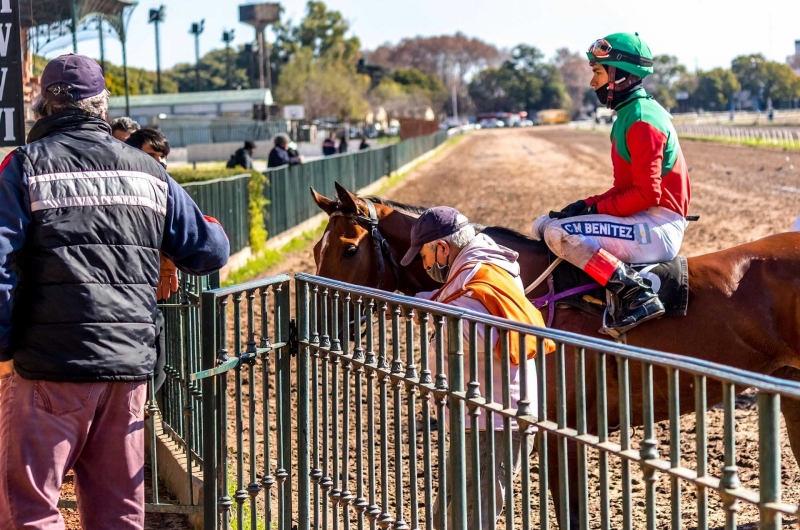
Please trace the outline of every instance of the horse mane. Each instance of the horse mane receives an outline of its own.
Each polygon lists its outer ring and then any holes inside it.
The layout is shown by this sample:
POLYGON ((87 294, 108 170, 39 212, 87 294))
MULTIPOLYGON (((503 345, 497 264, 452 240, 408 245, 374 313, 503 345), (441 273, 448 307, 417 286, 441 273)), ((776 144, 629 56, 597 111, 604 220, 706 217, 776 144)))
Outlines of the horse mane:
MULTIPOLYGON (((488 227, 477 223, 472 223, 477 232, 484 232, 493 237, 496 235, 504 239, 513 241, 520 245, 526 245, 541 249, 547 249, 547 244, 543 241, 534 239, 520 232, 507 227, 497 226, 488 227)), ((414 215, 420 215, 426 211, 427 207, 411 205, 375 196, 362 197, 375 203, 383 205, 414 215)))
POLYGON ((423 206, 408 205, 408 204, 390 200, 376 196, 367 196, 360 198, 368 199, 374 203, 379 204, 414 215, 420 215, 425 212, 428 208, 423 206))
POLYGON ((485 227, 477 224, 475 229, 481 232, 485 232, 494 239, 496 235, 504 239, 513 241, 521 245, 527 245, 541 249, 548 249, 545 241, 534 239, 520 232, 506 227, 498 226, 485 227))

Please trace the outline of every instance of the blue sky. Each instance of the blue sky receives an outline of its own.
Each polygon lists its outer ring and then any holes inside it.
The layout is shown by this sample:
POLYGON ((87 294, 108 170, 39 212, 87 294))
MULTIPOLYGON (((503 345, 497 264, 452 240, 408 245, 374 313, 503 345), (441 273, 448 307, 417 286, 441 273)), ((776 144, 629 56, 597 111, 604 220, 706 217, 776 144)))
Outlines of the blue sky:
MULTIPOLYGON (((728 65, 737 54, 760 52, 772 59, 782 61, 794 51, 794 39, 800 39, 800 3, 786 0, 761 0, 755 4, 741 0, 678 0, 634 2, 590 0, 328 0, 328 7, 342 11, 365 48, 373 48, 386 41, 395 42, 406 36, 449 34, 460 31, 503 47, 512 47, 521 42, 537 46, 549 56, 560 46, 582 51, 597 37, 617 31, 638 31, 654 52, 675 54, 686 66, 704 69, 728 65)), ((155 69, 154 29, 146 22, 149 8, 167 5, 167 18, 162 27, 162 67, 167 68, 179 62, 193 62, 195 42, 188 32, 191 22, 206 18, 206 30, 201 37, 201 53, 223 46, 221 35, 225 28, 236 28, 236 45, 254 41, 254 30, 238 22, 238 0, 141 0, 131 19, 129 52, 129 65, 155 69)), ((302 17, 304 0, 284 0, 282 4, 287 15, 296 21, 302 17)), ((106 42, 107 60, 121 64, 121 48, 117 42, 106 42)), ((79 53, 100 57, 97 41, 79 42, 79 53)), ((60 52, 52 51, 47 57, 55 57, 60 52)))

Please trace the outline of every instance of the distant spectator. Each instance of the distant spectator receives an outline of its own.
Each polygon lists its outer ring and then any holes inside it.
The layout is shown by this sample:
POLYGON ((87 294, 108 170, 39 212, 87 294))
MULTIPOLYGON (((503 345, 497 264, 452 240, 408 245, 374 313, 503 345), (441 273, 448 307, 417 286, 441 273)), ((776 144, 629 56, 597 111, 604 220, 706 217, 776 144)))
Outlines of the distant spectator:
POLYGON ((300 157, 296 142, 290 141, 288 145, 287 146, 287 153, 288 153, 290 157, 300 157))
POLYGON ((340 142, 338 148, 338 153, 346 153, 348 150, 348 138, 346 133, 341 136, 340 142))
POLYGON ((363 150, 371 148, 370 147, 370 145, 366 136, 361 136, 361 141, 359 146, 359 150, 363 150))
POLYGON ((253 168, 253 156, 256 146, 255 142, 249 141, 245 141, 244 146, 236 151, 230 158, 226 167, 230 169, 240 166, 248 171, 253 168))
POLYGON ((268 168, 272 168, 287 165, 296 165, 301 163, 302 161, 301 157, 297 156, 291 157, 287 150, 289 139, 285 134, 277 134, 274 141, 275 145, 269 154, 268 161, 268 168))
POLYGON ((166 160, 170 152, 169 142, 163 134, 156 130, 151 128, 144 128, 132 133, 125 143, 142 151, 149 155, 162 165, 166 170, 166 160))
POLYGON ((112 136, 118 140, 125 142, 135 131, 140 130, 140 125, 129 117, 121 117, 111 121, 112 136))
POLYGON ((330 156, 336 154, 337 150, 335 138, 335 132, 330 132, 329 136, 324 141, 322 145, 322 151, 324 156, 330 156))

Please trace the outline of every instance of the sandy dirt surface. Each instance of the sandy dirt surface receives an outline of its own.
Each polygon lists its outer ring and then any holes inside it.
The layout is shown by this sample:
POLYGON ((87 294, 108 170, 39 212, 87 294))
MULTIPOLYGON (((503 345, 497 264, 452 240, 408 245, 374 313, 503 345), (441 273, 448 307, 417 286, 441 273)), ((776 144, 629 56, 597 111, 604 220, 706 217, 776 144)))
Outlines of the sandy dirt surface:
MULTIPOLYGON (((605 133, 574 131, 566 127, 483 131, 475 133, 441 155, 417 169, 407 179, 386 194, 387 198, 411 204, 430 206, 445 204, 458 208, 472 220, 488 225, 503 225, 528 233, 535 216, 560 208, 577 199, 605 191, 612 183, 609 139, 605 133)), ((687 141, 682 144, 691 173, 692 195, 691 214, 700 215, 701 221, 689 225, 681 252, 690 256, 719 250, 789 229, 800 212, 800 154, 776 150, 687 141)), ((737 397, 737 463, 743 486, 758 489, 758 456, 757 409, 753 393, 737 397)), ((793 457, 782 421, 782 481, 784 501, 796 504, 800 499, 800 470, 793 457)), ((723 416, 720 406, 708 411, 709 469, 718 477, 723 457, 723 416)), ((290 255, 276 270, 265 271, 264 276, 280 272, 315 272, 311 250, 290 255)), ((683 465, 695 468, 694 416, 684 416, 681 421, 683 465)), ((663 475, 657 484, 659 528, 670 528, 670 481, 663 475)), ((633 465, 634 527, 644 528, 644 485, 639 467, 633 465)), ((597 453, 590 450, 590 501, 592 509, 591 527, 599 526, 597 453)), ((611 491, 612 529, 622 525, 619 464, 612 458, 612 483, 618 484, 611 491)), ((681 490, 684 528, 696 528, 696 491, 684 484, 681 490)), ((724 528, 725 517, 718 495, 710 494, 710 528, 724 528)), ((757 528, 758 514, 753 506, 743 506, 739 516, 739 528, 757 528)), ((660 455, 669 455, 669 424, 663 421, 657 428, 660 455)), ((634 448, 641 437, 641 427, 634 431, 634 448)), ((538 460, 532 457, 531 472, 538 473, 538 460)), ((539 525, 538 513, 534 513, 532 524, 539 525)), ((532 493, 538 496, 538 486, 534 480, 532 493)), ((534 512, 538 512, 538 502, 534 501, 534 512)), ((551 504, 551 522, 555 514, 551 504)), ((791 517, 785 524, 796 523, 791 517)))
MULTIPOLYGON (((488 225, 504 225, 527 233, 536 216, 592 194, 604 192, 612 183, 608 135, 562 128, 478 131, 412 172, 407 179, 386 194, 387 198, 411 204, 431 206, 445 204, 458 208, 472 220, 488 225)), ((683 146, 692 177, 692 214, 701 215, 701 220, 688 228, 682 250, 689 256, 718 250, 788 229, 800 212, 800 173, 800 154, 773 150, 685 141, 683 146)), ((758 488, 758 456, 757 411, 752 393, 737 398, 737 464, 744 487, 758 488)), ((792 456, 782 422, 782 478, 784 501, 794 503, 800 501, 800 471, 792 456)), ((722 461, 723 413, 718 407, 707 412, 710 472, 718 477, 722 461)), ((231 482, 236 483, 235 375, 228 378, 229 460, 231 482)), ((280 272, 315 272, 311 248, 290 255, 273 270, 264 271, 262 278, 280 272)), ((694 468, 694 416, 683 416, 680 427, 684 465, 694 468)), ((599 525, 597 452, 589 451, 591 529, 599 525)), ((644 528, 644 485, 639 467, 633 466, 634 528, 644 528)), ((611 457, 613 487, 611 492, 612 528, 621 527, 620 463, 611 457)), ((669 518, 671 485, 663 475, 657 484, 659 528, 670 528, 669 518)), ((249 439, 254 434, 260 444, 264 434, 261 412, 258 412, 254 432, 249 427, 249 407, 245 406, 243 413, 244 465, 250 463, 249 439)), ((684 484, 681 491, 684 528, 696 528, 695 491, 684 484)), ((534 455, 531 461, 533 506, 532 527, 538 527, 538 458, 534 455)), ((710 528, 724 528, 724 518, 718 495, 710 494, 710 528)), ((739 517, 740 529, 757 527, 757 510, 744 505, 739 517)), ((669 424, 663 421, 657 428, 660 455, 669 455, 669 424)), ((181 521, 167 521, 156 515, 149 516, 147 528, 182 528, 181 521)), ((242 390, 247 397, 251 386, 262 389, 260 364, 253 382, 245 373, 242 390)), ((406 497, 409 484, 408 472, 410 465, 406 433, 402 439, 406 497)), ((390 452, 388 477, 393 478, 395 438, 386 430, 390 452)), ((357 427, 350 411, 352 481, 356 457, 353 446, 357 427)), ((273 419, 276 411, 274 372, 270 369, 270 409, 273 419)), ((424 479, 421 450, 416 455, 421 499, 424 479)), ((273 470, 277 464, 275 430, 271 427, 272 445, 270 462, 273 470)), ((258 480, 266 462, 260 446, 257 453, 258 480)), ((78 528, 76 513, 67 511, 71 528, 78 528)), ((432 475, 438 476, 434 434, 432 475)), ((390 390, 388 420, 394 417, 394 400, 390 390)), ((257 412, 264 409, 260 390, 255 397, 257 412)), ((632 438, 637 449, 642 429, 636 428, 632 438)), ((519 527, 520 495, 515 503, 516 525, 519 527)), ((337 410, 329 411, 342 422, 341 399, 337 410)), ((273 490, 272 507, 277 511, 277 499, 273 490)), ((555 509, 550 503, 551 522, 555 520, 555 509)), ((365 383, 363 403, 366 416, 367 407, 365 383)), ((393 512, 394 494, 388 497, 393 512)), ((424 516, 424 506, 419 504, 420 517, 424 516)), ((501 517, 500 527, 505 527, 505 517, 501 517)), ((421 404, 415 408, 420 419, 421 404)), ((263 504, 263 491, 259 496, 259 504, 263 504)), ((378 440, 385 433, 378 429, 378 440)), ((251 478, 243 477, 245 486, 251 478)))

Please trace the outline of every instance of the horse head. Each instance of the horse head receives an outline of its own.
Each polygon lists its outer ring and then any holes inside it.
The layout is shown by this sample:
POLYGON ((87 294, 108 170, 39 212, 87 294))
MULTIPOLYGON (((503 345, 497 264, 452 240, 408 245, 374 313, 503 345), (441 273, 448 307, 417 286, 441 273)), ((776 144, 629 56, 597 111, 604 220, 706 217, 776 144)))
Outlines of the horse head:
POLYGON ((434 285, 422 268, 421 263, 417 262, 408 267, 401 267, 398 263, 410 245, 410 229, 416 216, 422 209, 404 206, 404 212, 393 204, 378 198, 361 198, 347 190, 336 182, 337 199, 328 198, 311 189, 311 193, 316 205, 330 217, 322 237, 314 247, 314 256, 317 275, 357 285, 412 294, 430 288, 434 285))

